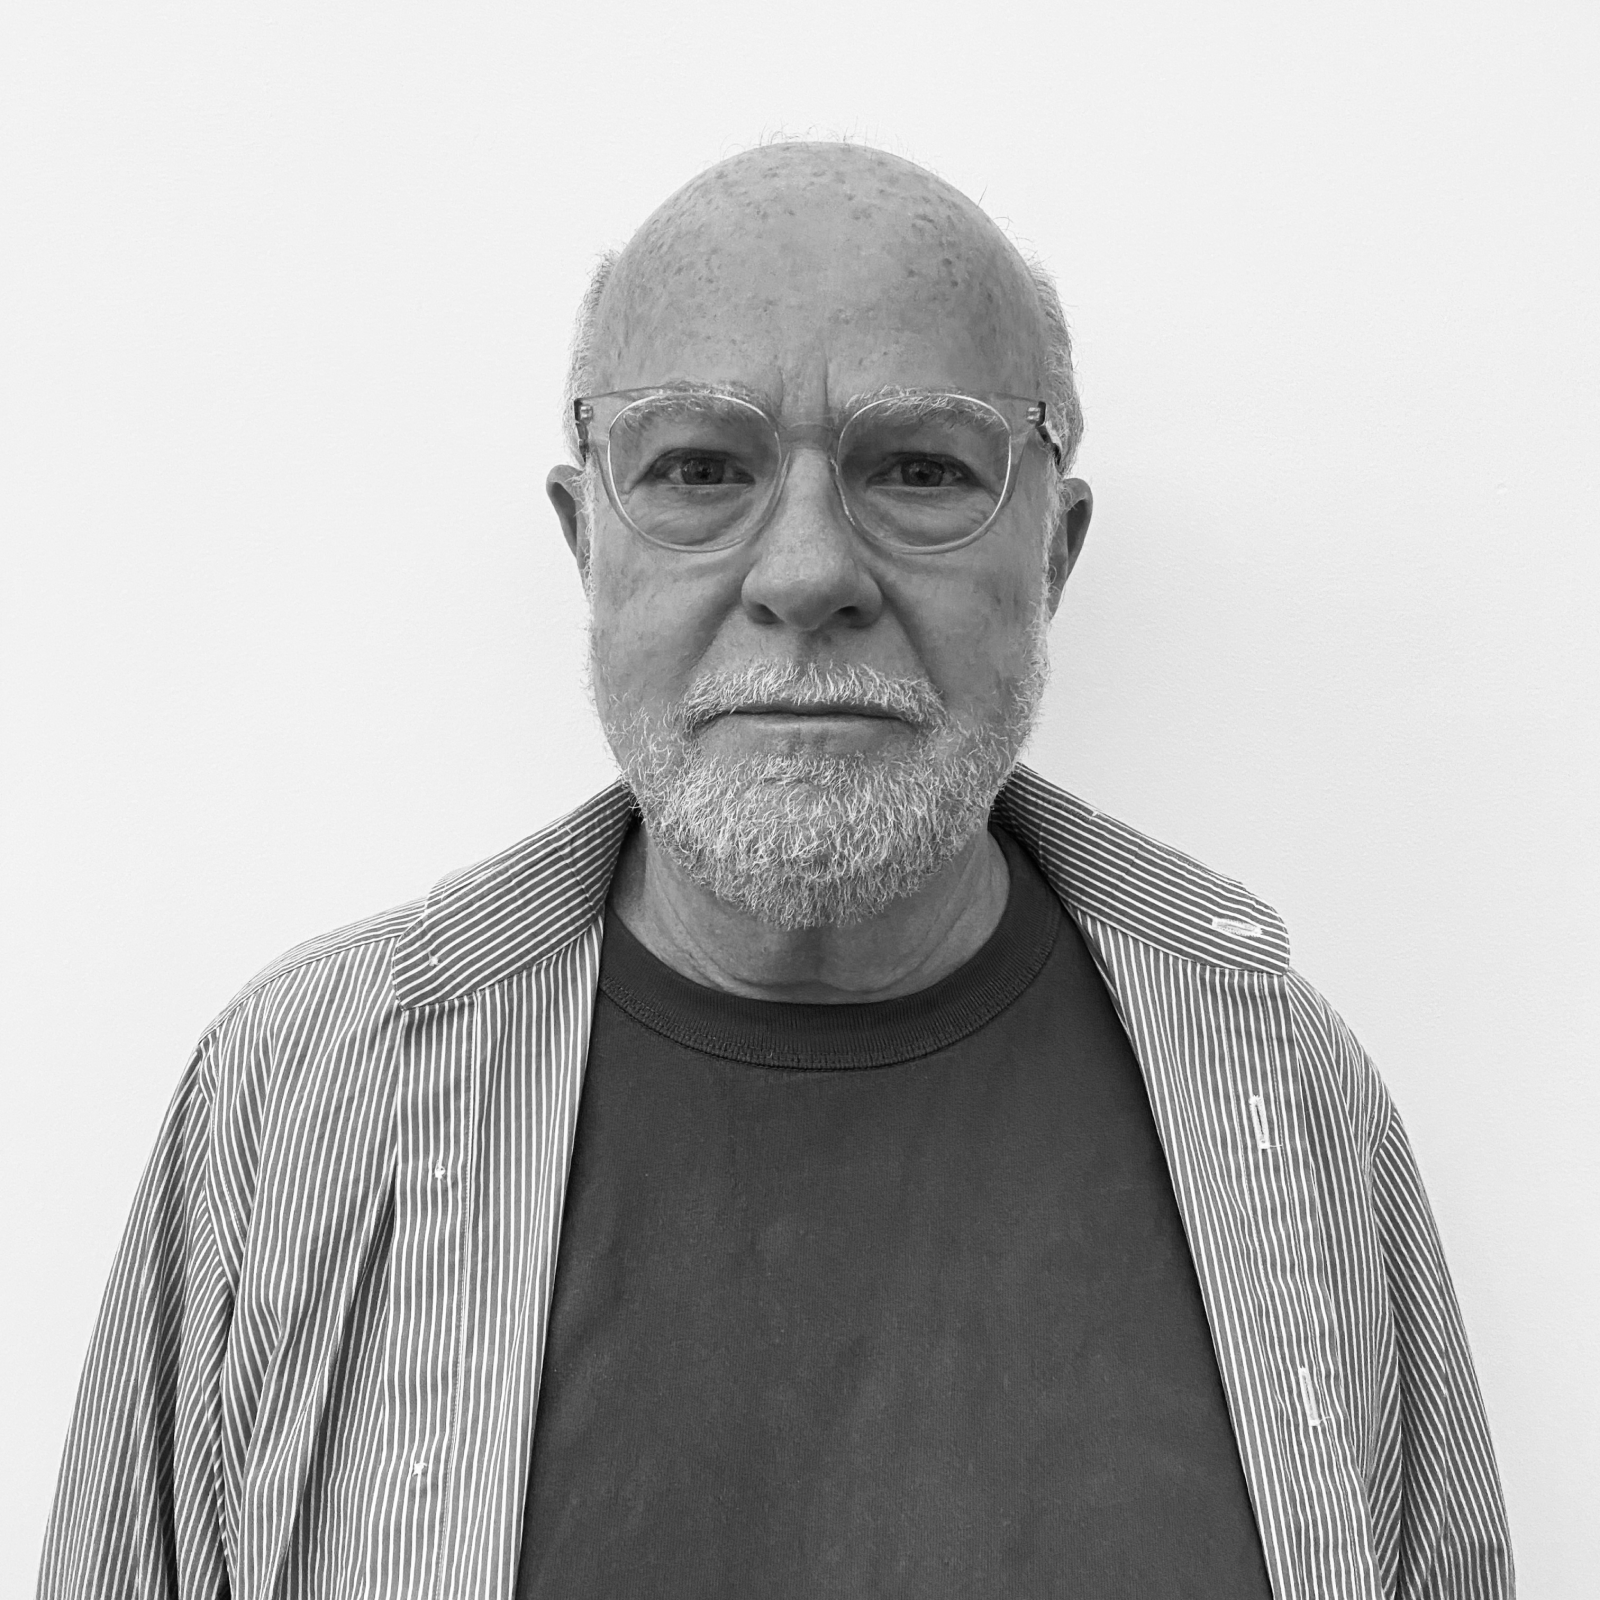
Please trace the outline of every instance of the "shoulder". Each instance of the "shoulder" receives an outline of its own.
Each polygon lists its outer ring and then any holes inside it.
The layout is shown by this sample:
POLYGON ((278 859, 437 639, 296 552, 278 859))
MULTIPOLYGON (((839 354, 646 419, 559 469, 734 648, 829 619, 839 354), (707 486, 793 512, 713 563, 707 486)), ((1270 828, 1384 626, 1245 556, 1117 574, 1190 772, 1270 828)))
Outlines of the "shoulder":
POLYGON ((1286 974, 1286 988, 1295 1058, 1302 1079, 1315 1086, 1352 1132, 1370 1179, 1370 1162, 1387 1135, 1395 1116, 1393 1103, 1375 1064, 1332 1004, 1297 969, 1286 974))
POLYGON ((310 938, 290 948, 250 977, 207 1028, 208 1037, 227 1027, 241 1012, 269 1008, 287 993, 305 988, 320 989, 339 982, 343 976, 364 966, 387 964, 397 943, 422 913, 426 901, 422 897, 310 938))
POLYGON ((451 1002, 538 956, 537 943, 568 925, 592 924, 630 808, 611 790, 496 855, 443 879, 425 896, 315 937, 290 949, 253 976, 205 1030, 180 1090, 189 1134, 216 1178, 217 1213, 236 1255, 253 1195, 297 1193, 307 1171, 321 1165, 342 1171, 339 1193, 358 1196, 383 1181, 393 1129, 392 1107, 412 1065, 449 1046, 465 1014, 451 1002))
POLYGON ((516 844, 439 880, 426 895, 302 942, 275 959, 249 979, 207 1028, 202 1047, 215 1049, 242 1036, 309 1024, 324 1033, 343 1018, 371 1017, 378 1012, 416 1010, 456 997, 519 962, 525 964, 592 918, 603 900, 615 855, 632 816, 631 798, 619 783, 516 844))
POLYGON ((1252 1007, 1267 990, 1275 996, 1288 1037, 1290 1066, 1308 1106, 1320 1109, 1325 1127, 1368 1158, 1386 1133, 1393 1112, 1384 1085, 1370 1059, 1331 1004, 1292 966, 1288 931, 1278 911, 1239 882, 1104 813, 1020 766, 1001 794, 995 814, 1022 842, 1095 943, 1105 967, 1128 987, 1172 988, 1171 1006, 1183 1010, 1180 989, 1194 1000, 1203 986, 1211 1007, 1252 1007), (1202 985, 1196 967, 1211 976, 1202 985))

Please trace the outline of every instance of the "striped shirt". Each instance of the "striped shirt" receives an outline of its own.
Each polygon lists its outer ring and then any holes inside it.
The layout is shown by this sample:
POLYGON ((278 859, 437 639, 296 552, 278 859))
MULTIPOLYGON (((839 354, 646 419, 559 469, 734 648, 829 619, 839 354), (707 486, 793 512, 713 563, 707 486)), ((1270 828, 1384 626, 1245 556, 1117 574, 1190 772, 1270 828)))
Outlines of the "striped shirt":
MULTIPOLYGON (((40 1596, 272 1600, 357 1596, 511 1600, 565 1188, 590 1031, 608 885, 634 806, 620 783, 529 840, 442 884, 425 900, 301 946, 252 981, 205 1033, 184 1075, 139 1191, 91 1344, 45 1544, 40 1596)), ((1511 1596, 1513 1567, 1496 1468, 1457 1305, 1406 1135, 1379 1078, 1345 1025, 1290 966, 1282 920, 1237 884, 1099 814, 1019 766, 997 800, 996 816, 1034 858, 1093 952, 1141 1066, 1193 1257, 1269 1573, 1277 1600, 1511 1596)))

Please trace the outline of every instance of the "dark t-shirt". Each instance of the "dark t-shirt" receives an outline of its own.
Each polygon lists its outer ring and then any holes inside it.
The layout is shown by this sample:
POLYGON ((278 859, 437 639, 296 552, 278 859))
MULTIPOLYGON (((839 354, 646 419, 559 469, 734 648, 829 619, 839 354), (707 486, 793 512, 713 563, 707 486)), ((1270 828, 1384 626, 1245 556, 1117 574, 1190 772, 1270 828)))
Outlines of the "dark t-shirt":
POLYGON ((993 936, 965 966, 924 992, 880 1003, 835 1006, 760 1002, 695 985, 660 962, 610 919, 564 1219, 532 1458, 518 1595, 546 1600, 814 1600, 818 1597, 1218 1597, 1257 1600, 1270 1592, 1196 1281, 1137 1064, 1082 939, 1024 852, 1001 833, 1012 880, 1007 908, 993 936))

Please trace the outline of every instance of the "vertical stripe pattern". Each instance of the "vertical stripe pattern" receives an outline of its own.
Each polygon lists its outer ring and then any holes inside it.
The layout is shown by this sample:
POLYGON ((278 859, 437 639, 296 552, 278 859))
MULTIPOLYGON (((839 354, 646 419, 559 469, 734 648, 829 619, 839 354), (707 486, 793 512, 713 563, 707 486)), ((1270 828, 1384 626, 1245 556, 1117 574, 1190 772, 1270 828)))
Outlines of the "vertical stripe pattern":
MULTIPOLYGON (((426 900, 299 947, 252 982, 208 1030, 184 1074, 136 1199, 90 1348, 46 1540, 38 1593, 47 1600, 386 1597, 511 1599, 565 1188, 593 1011, 605 892, 634 809, 620 784, 542 833, 440 886, 426 900)), ((1449 1276, 1405 1133, 1374 1069, 1336 1015, 1291 968, 1282 921, 1249 893, 1017 768, 996 812, 1038 862, 1092 949, 1143 1069, 1202 1292, 1275 1594, 1282 1600, 1497 1600, 1514 1592, 1509 1544, 1492 1449, 1449 1276)))

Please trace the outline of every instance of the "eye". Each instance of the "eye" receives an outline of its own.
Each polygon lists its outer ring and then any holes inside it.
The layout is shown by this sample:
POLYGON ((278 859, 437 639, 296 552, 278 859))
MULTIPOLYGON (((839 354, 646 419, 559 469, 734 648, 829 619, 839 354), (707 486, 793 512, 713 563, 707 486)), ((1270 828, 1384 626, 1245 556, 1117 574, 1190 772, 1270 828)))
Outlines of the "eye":
POLYGON ((684 451, 674 451, 661 456, 652 464, 648 476, 654 481, 674 486, 695 487, 741 486, 753 483, 753 477, 738 461, 719 453, 684 451))
POLYGON ((906 455, 887 462, 874 477, 874 481, 892 486, 921 490, 950 488, 970 485, 974 481, 970 472, 959 463, 949 458, 929 455, 906 455))

